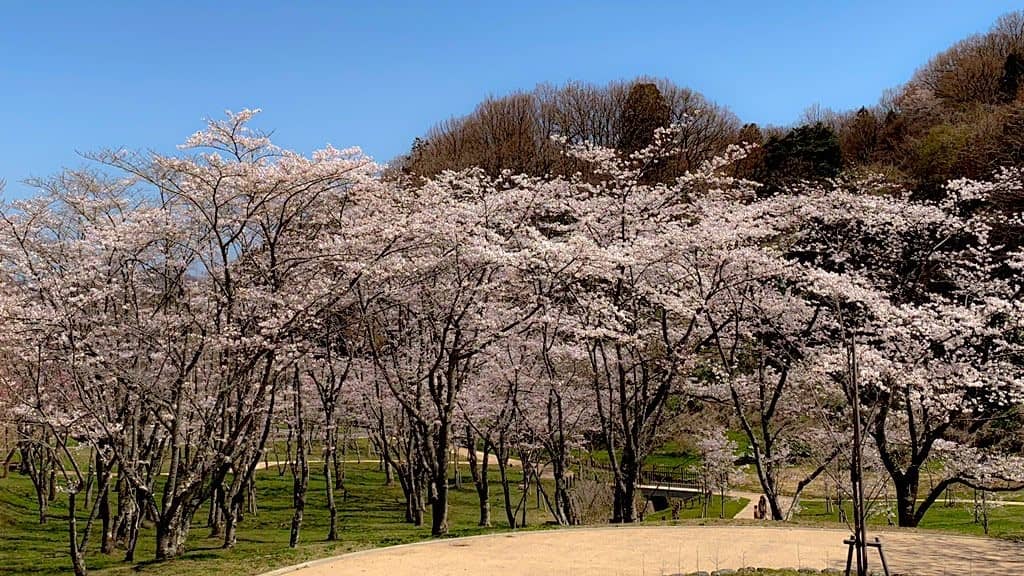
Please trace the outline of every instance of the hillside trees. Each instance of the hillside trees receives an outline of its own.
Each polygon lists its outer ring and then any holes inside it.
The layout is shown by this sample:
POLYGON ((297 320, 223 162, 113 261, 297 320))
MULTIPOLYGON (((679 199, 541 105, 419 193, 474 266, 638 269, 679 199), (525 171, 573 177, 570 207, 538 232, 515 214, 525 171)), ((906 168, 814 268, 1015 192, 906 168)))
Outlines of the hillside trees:
POLYGON ((552 136, 573 144, 591 143, 629 153, 647 145, 656 129, 674 123, 680 125, 680 146, 673 157, 664 159, 665 171, 656 177, 667 182, 721 153, 734 141, 740 123, 730 111, 709 101, 695 91, 677 86, 666 80, 639 78, 628 82, 614 82, 604 87, 572 82, 562 86, 541 85, 529 92, 484 100, 470 115, 443 122, 433 127, 423 139, 418 139, 410 153, 396 161, 400 172, 425 177, 435 176, 443 171, 480 167, 493 177, 505 170, 536 176, 570 175, 589 168, 587 163, 578 161, 553 142, 552 136))
POLYGON ((630 87, 618 120, 618 127, 619 137, 616 149, 625 154, 631 154, 652 145, 657 129, 667 128, 671 120, 671 111, 655 83, 635 83, 630 87))
POLYGON ((770 137, 764 146, 765 154, 766 184, 772 189, 777 190, 785 184, 801 180, 812 182, 817 182, 838 175, 842 165, 841 149, 838 137, 832 128, 820 122, 795 127, 781 137, 770 137))

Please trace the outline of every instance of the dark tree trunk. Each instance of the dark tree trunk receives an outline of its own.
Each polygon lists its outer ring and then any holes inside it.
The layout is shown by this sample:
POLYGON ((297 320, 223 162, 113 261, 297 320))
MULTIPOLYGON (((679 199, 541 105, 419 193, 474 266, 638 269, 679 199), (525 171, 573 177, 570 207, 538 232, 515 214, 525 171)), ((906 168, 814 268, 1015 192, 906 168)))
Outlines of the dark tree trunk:
POLYGON ((292 468, 293 476, 293 506, 294 510, 291 525, 289 546, 293 548, 297 546, 304 514, 309 475, 303 406, 299 375, 296 370, 294 381, 294 403, 296 439, 296 461, 292 468))
POLYGON ((503 432, 499 437, 498 443, 496 447, 496 454, 503 495, 503 503, 509 528, 515 529, 517 526, 516 516, 512 505, 510 482, 507 471, 509 459, 509 449, 503 432))
POLYGON ((491 527, 491 518, 489 496, 489 473, 490 442, 485 439, 483 443, 483 460, 477 458, 475 437, 471 427, 467 425, 466 430, 466 446, 470 471, 477 492, 479 505, 479 518, 478 525, 484 527, 491 527))
POLYGON ((623 450, 618 465, 614 470, 615 480, 613 491, 613 514, 612 523, 636 523, 636 511, 634 503, 639 474, 638 464, 632 450, 623 450))
POLYGON ((917 527, 919 520, 917 513, 918 473, 909 471, 895 483, 895 487, 897 504, 897 513, 898 525, 901 527, 917 527))
POLYGON ((443 422, 430 448, 433 453, 433 460, 430 464, 430 474, 431 492, 429 502, 431 509, 431 536, 445 536, 448 532, 448 496, 449 492, 448 483, 448 474, 449 424, 443 422))
POLYGON ((581 522, 576 505, 571 496, 570 491, 570 486, 571 478, 568 474, 563 462, 556 459, 553 471, 555 484, 553 514, 560 525, 579 525, 581 522))
POLYGON ((98 498, 98 516, 101 522, 101 528, 102 530, 100 551, 104 554, 109 554, 113 552, 114 548, 114 539, 109 492, 109 481, 110 471, 109 466, 103 459, 99 450, 97 450, 96 461, 96 469, 99 488, 100 492, 98 498))
POLYGON ((432 516, 431 531, 431 536, 445 536, 448 532, 448 494, 447 477, 445 481, 435 485, 435 489, 430 503, 432 516))
POLYGON ((217 487, 211 500, 207 523, 210 530, 210 537, 222 536, 225 518, 225 510, 227 506, 225 492, 222 487, 217 487))
POLYGON ((326 539, 329 541, 334 541, 338 539, 337 526, 337 508, 335 500, 334 488, 332 474, 332 464, 329 458, 325 458, 324 466, 325 484, 328 512, 329 510, 329 529, 326 539))
POLYGON ((68 508, 68 526, 69 550, 73 569, 75 576, 87 576, 87 571, 83 554, 79 547, 77 529, 77 507, 76 502, 77 492, 77 488, 73 488, 68 494, 69 499, 68 508))
MULTIPOLYGON (((36 444, 31 440, 23 442, 20 450, 24 471, 29 477, 35 490, 37 502, 38 520, 39 524, 46 524, 47 519, 48 505, 51 499, 49 495, 52 490, 51 481, 52 477, 51 472, 52 460, 49 454, 48 447, 36 444)), ((44 437, 40 442, 47 444, 49 439, 44 437)))
POLYGON ((182 508, 175 513, 159 518, 156 527, 156 559, 165 560, 177 557, 184 553, 186 540, 188 535, 191 521, 194 512, 182 508))
POLYGON ((242 519, 242 506, 244 502, 244 492, 239 488, 230 491, 235 493, 227 502, 224 512, 223 542, 222 547, 226 549, 233 548, 237 543, 237 532, 238 524, 242 519))
POLYGON ((334 425, 334 406, 333 399, 328 399, 324 403, 324 418, 325 422, 324 435, 324 455, 323 470, 325 478, 325 489, 329 514, 329 527, 326 540, 333 541, 338 540, 337 525, 337 508, 335 498, 335 478, 341 478, 338 474, 337 441, 337 431, 334 425))

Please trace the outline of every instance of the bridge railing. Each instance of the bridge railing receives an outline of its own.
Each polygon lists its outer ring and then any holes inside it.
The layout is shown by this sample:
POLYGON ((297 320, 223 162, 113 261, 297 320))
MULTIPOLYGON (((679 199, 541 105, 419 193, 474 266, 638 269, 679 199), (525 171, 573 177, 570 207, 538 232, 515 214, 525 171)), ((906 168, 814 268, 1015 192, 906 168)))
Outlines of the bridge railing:
MULTIPOLYGON (((664 487, 679 487, 695 489, 701 489, 703 485, 699 473, 683 465, 668 466, 650 465, 642 469, 639 476, 640 484, 664 487)), ((609 478, 612 473, 611 467, 606 464, 596 462, 591 458, 586 467, 588 474, 584 473, 584 469, 581 463, 580 473, 585 476, 592 476, 595 481, 599 477, 609 478)))
POLYGON ((668 486, 675 486, 698 489, 702 486, 702 482, 698 473, 683 466, 679 465, 673 467, 653 465, 641 470, 640 477, 641 485, 668 486))

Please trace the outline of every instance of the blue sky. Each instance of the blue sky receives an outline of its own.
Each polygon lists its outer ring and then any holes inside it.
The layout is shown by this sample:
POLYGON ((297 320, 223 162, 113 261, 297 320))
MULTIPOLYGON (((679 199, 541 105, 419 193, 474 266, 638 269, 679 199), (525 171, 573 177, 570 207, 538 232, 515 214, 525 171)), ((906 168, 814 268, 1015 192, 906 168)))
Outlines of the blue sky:
POLYGON ((883 89, 900 84, 935 53, 969 34, 986 31, 999 15, 1020 7, 1019 1, 984 0, 792 1, 559 2, 555 0, 502 2, 201 2, 13 1, 4 5, 0 22, 0 179, 7 180, 7 198, 29 193, 19 181, 85 163, 76 153, 110 147, 169 149, 203 124, 201 119, 248 106, 265 110, 255 125, 274 132, 277 143, 306 153, 327 143, 340 147, 358 145, 382 162, 407 150, 413 138, 441 119, 469 112, 481 99, 546 82, 578 80, 600 83, 642 75, 666 77, 730 107, 746 122, 788 124, 813 102, 839 109, 875 103, 883 89))

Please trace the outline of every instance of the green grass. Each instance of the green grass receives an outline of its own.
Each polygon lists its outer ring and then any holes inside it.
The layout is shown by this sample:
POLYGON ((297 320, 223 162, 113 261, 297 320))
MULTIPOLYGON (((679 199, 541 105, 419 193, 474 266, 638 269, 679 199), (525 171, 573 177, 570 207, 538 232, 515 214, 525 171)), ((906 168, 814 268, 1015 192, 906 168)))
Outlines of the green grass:
MULTIPOLYGON (((324 542, 328 521, 322 477, 312 475, 300 546, 295 549, 288 548, 292 486, 291 474, 280 476, 274 471, 260 472, 257 484, 259 514, 247 516, 240 526, 238 543, 234 550, 222 550, 219 538, 207 538, 208 530, 204 525, 205 509, 200 511, 188 541, 188 550, 183 557, 167 562, 154 563, 154 530, 147 527, 140 536, 136 557, 144 561, 133 564, 123 562, 123 550, 108 556, 98 553, 98 528, 93 532, 87 562, 91 573, 105 575, 149 574, 172 575, 213 574, 234 575, 253 574, 308 560, 367 548, 413 542, 429 538, 429 511, 421 528, 403 522, 404 514, 400 487, 383 485, 383 474, 372 464, 357 465, 349 464, 347 470, 348 499, 339 499, 339 542, 324 542)), ((71 568, 67 553, 66 497, 60 497, 52 503, 47 524, 38 525, 33 488, 27 478, 14 474, 0 481, 0 572, 29 575, 68 573, 71 568)), ((472 484, 468 480, 461 490, 452 490, 449 521, 452 536, 465 536, 503 530, 504 516, 500 486, 496 481, 491 489, 492 521, 497 528, 477 528, 478 503, 472 484)), ((535 499, 531 495, 528 516, 535 528, 549 520, 546 511, 534 509, 535 499)))
MULTIPOLYGON (((682 443, 670 440, 650 454, 644 461, 644 469, 646 470, 653 466, 670 469, 678 467, 687 468, 696 467, 700 462, 700 456, 682 443)), ((588 455, 598 464, 608 466, 610 461, 606 449, 594 449, 588 455)), ((574 457, 587 459, 588 453, 583 451, 577 451, 574 457)))
POLYGON ((678 442, 672 441, 666 443, 651 454, 645 461, 645 469, 652 466, 656 466, 660 468, 673 468, 680 467, 685 469, 694 468, 700 464, 700 456, 694 453, 686 446, 678 442))
MULTIPOLYGON (((946 506, 941 500, 929 508, 918 528, 947 531, 976 536, 985 536, 983 525, 979 522, 975 524, 971 503, 957 503, 952 506, 946 506)), ((989 536, 1014 540, 1024 540, 1024 506, 1001 506, 989 508, 989 536)), ((837 522, 838 517, 834 507, 832 514, 826 513, 824 501, 802 501, 800 511, 796 516, 796 520, 804 520, 830 522, 837 522)), ((870 515, 867 523, 878 526, 887 526, 888 522, 884 512, 870 515)), ((847 517, 852 519, 852 505, 846 504, 847 517)))
MULTIPOLYGON (((98 553, 98 528, 94 531, 87 560, 91 573, 103 575, 153 574, 166 575, 253 574, 292 564, 361 549, 406 543, 429 539, 429 512, 422 528, 403 523, 403 505, 399 486, 383 486, 383 476, 374 463, 346 464, 348 498, 338 497, 340 542, 324 542, 328 520, 321 476, 312 475, 301 542, 297 549, 289 549, 287 543, 291 514, 291 475, 279 476, 276 470, 261 471, 257 482, 259 514, 247 516, 240 526, 238 544, 234 550, 221 550, 219 538, 207 538, 208 529, 202 525, 206 510, 201 510, 188 541, 188 551, 183 557, 169 562, 154 563, 154 530, 146 527, 140 539, 136 557, 143 561, 131 565, 122 561, 123 550, 108 556, 98 553)), ((37 524, 34 493, 29 479, 14 473, 0 482, 0 573, 37 575, 69 572, 66 527, 66 499, 63 495, 50 505, 50 520, 45 526, 37 524)), ((451 537, 503 531, 504 515, 500 488, 495 477, 491 492, 493 530, 477 528, 477 497, 468 479, 461 490, 452 490, 450 515, 451 537)), ((982 525, 974 523, 968 503, 947 507, 941 501, 930 509, 921 527, 982 536, 982 525)), ((990 510, 990 536, 1024 540, 1024 506, 1002 506, 990 510)), ((837 526, 835 514, 825 514, 822 501, 805 500, 796 521, 837 526)), ((544 526, 549 519, 546 511, 537 509, 535 496, 529 496, 529 519, 534 528, 544 526)), ((680 509, 680 521, 693 522, 701 516, 698 501, 680 509)), ((646 513, 646 523, 671 523, 671 510, 646 513)), ((726 499, 726 517, 731 518, 748 503, 743 499, 726 499)), ((721 501, 716 495, 710 505, 708 522, 718 522, 721 501)), ((686 453, 668 446, 659 453, 665 458, 684 458, 686 453)), ((884 516, 872 516, 871 522, 882 527, 887 523, 884 516)))
MULTIPOLYGON (((701 518, 701 507, 698 499, 694 499, 680 510, 679 520, 691 520, 701 518)), ((725 504, 725 519, 731 519, 748 504, 748 500, 744 498, 727 498, 725 504)), ((668 522, 672 520, 671 510, 664 510, 659 512, 651 512, 645 515, 645 522, 668 522)), ((708 518, 713 519, 718 519, 721 511, 721 498, 713 495, 708 510, 708 518)))

